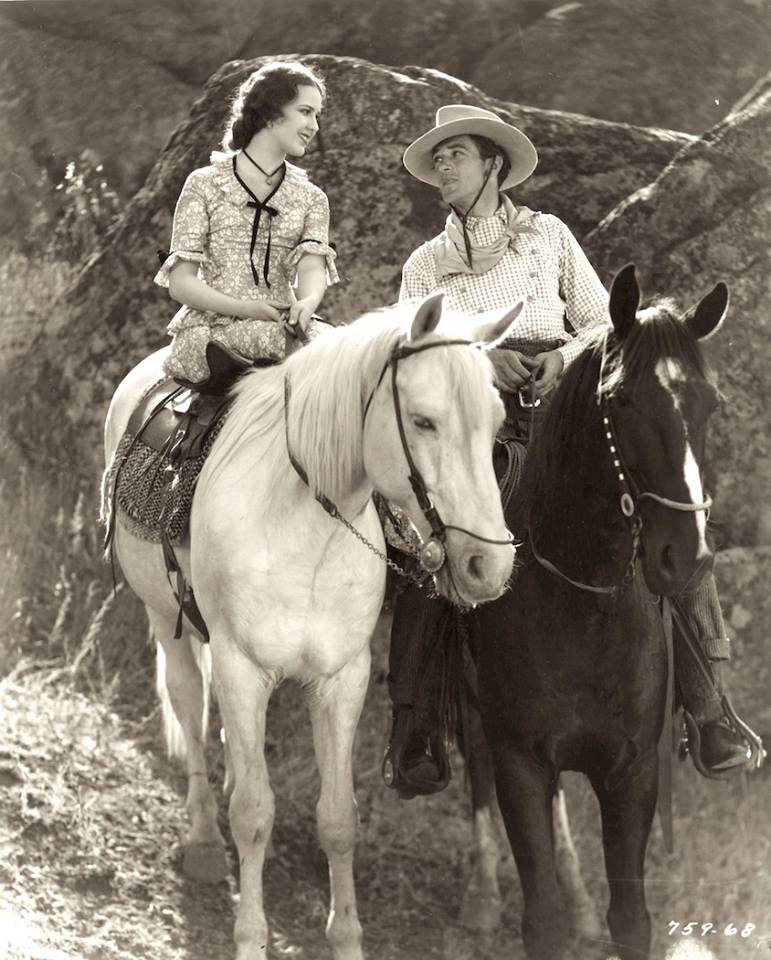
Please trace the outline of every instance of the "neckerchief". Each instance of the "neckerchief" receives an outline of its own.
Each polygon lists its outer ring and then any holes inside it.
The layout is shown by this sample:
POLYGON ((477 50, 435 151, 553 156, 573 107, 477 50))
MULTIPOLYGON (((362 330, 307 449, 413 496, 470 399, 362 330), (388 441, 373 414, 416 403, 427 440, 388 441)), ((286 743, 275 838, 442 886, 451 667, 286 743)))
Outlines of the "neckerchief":
POLYGON ((485 246, 478 245, 471 241, 472 262, 470 266, 464 255, 466 249, 461 220, 454 211, 448 216, 443 233, 430 241, 435 258, 437 279, 440 280, 449 275, 456 274, 483 274, 496 265, 510 247, 514 248, 515 239, 517 235, 525 233, 535 233, 535 228, 526 222, 536 213, 527 207, 516 207, 505 194, 500 194, 501 200, 507 223, 504 234, 492 244, 485 246))

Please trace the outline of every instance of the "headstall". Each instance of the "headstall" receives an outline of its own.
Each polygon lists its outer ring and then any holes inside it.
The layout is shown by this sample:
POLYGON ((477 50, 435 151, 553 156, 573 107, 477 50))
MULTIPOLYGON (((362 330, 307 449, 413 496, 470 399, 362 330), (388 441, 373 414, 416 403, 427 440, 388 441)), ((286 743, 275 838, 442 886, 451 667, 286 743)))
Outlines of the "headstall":
MULTIPOLYGON (((390 366, 395 416, 401 444, 409 470, 409 481, 420 508, 431 529, 431 534, 419 550, 417 559, 427 573, 436 574, 446 563, 446 531, 456 530, 482 542, 499 545, 512 545, 513 537, 509 530, 505 539, 495 539, 484 537, 465 528, 444 522, 429 495, 426 484, 411 454, 405 431, 397 381, 398 364, 401 360, 433 348, 458 345, 476 347, 477 343, 464 339, 447 340, 439 340, 413 346, 406 343, 399 343, 395 345, 364 407, 363 418, 364 423, 374 395, 380 385, 387 370, 390 366)), ((330 516, 341 521, 378 554, 383 555, 367 541, 343 518, 335 504, 320 491, 315 491, 316 499, 330 516)), ((308 484, 307 473, 292 454, 287 433, 287 446, 290 462, 303 481, 308 484)), ((285 377, 285 415, 288 408, 290 393, 289 381, 285 377)))
POLYGON ((709 497, 703 502, 686 502, 673 500, 650 491, 642 491, 623 461, 612 420, 608 399, 603 396, 599 402, 602 419, 603 432, 621 491, 619 499, 619 507, 622 514, 629 520, 632 533, 632 551, 624 573, 618 584, 606 586, 598 586, 573 580, 556 567, 552 562, 540 555, 535 546, 531 531, 529 535, 530 545, 534 558, 546 569, 580 589, 596 593, 614 595, 627 586, 634 578, 643 521, 638 509, 639 502, 644 499, 650 499, 670 509, 685 512, 709 511, 713 501, 709 497))

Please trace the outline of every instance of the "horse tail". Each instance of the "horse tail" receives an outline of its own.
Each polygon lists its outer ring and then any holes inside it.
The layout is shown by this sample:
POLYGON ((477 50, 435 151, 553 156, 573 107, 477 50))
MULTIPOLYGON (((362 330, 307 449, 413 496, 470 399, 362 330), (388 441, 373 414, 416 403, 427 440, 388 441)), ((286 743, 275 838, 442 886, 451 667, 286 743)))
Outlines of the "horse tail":
MULTIPOLYGON (((166 680, 166 656, 162 645, 158 642, 156 646, 156 690, 160 703, 163 734, 167 753, 170 759, 186 760, 185 740, 182 728, 175 714, 166 680)), ((205 732, 208 727, 212 668, 209 644, 202 643, 194 634, 188 632, 178 639, 175 643, 188 643, 201 675, 203 692, 202 705, 201 730, 205 732)), ((150 632, 151 641, 155 636, 151 623, 150 632)))

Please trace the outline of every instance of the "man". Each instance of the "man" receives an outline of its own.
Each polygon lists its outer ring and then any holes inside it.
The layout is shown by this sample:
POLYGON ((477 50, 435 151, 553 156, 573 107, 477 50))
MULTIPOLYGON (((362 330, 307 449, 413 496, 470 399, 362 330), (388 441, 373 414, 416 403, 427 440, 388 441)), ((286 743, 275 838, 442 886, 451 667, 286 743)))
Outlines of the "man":
MULTIPOLYGON (((528 303, 517 330, 517 348, 490 351, 497 383, 508 402, 535 375, 534 390, 539 400, 551 393, 566 366, 585 348, 587 333, 609 323, 606 291, 569 228, 555 216, 516 206, 502 191, 527 180, 537 164, 537 152, 527 136, 489 111, 465 105, 448 105, 437 110, 435 126, 406 149, 403 160, 406 169, 419 180, 437 187, 450 210, 443 232, 414 250, 404 265, 400 299, 423 297, 439 287, 445 290, 448 306, 471 314, 507 306, 516 297, 525 296, 528 303)), ((397 600, 392 628, 389 685, 395 718, 384 764, 385 780, 405 797, 436 792, 448 783, 450 773, 443 719, 441 675, 449 649, 460 647, 451 637, 452 615, 448 602, 429 598, 421 587, 408 586, 397 600)), ((728 643, 714 581, 711 575, 693 596, 678 603, 712 667, 713 683, 681 643, 676 644, 677 677, 685 703, 701 731, 697 766, 714 773, 738 769, 747 762, 747 746, 723 716, 720 662, 728 658, 728 643)), ((521 419, 519 439, 527 441, 526 416, 521 419)))

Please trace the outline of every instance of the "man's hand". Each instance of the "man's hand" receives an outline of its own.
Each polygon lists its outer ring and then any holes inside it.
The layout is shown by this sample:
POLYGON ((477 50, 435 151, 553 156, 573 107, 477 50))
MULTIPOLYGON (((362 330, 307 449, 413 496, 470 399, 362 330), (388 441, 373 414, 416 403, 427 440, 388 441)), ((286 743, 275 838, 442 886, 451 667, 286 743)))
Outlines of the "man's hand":
MULTIPOLYGON (((493 365, 496 385, 503 391, 513 393, 530 380, 532 373, 539 365, 538 358, 532 358, 513 350, 497 348, 486 351, 493 365)), ((541 357, 548 355, 543 353, 541 357)))
POLYGON ((564 368, 564 358, 559 350, 555 350, 538 354, 531 360, 537 364, 535 368, 537 371, 534 389, 537 397, 544 397, 553 391, 564 368))

